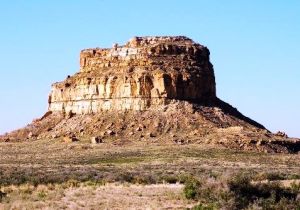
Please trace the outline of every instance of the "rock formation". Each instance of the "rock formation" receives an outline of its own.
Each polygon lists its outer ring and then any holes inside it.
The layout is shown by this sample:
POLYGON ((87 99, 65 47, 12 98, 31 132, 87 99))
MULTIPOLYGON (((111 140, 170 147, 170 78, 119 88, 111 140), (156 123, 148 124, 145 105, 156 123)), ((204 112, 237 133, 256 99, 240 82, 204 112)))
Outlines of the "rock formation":
POLYGON ((80 54, 80 71, 72 76, 68 76, 64 81, 53 84, 48 100, 49 104, 48 112, 41 118, 34 121, 25 127, 2 136, 0 140, 11 141, 46 138, 57 139, 74 139, 78 140, 91 139, 101 139, 101 142, 111 142, 115 144, 123 144, 127 142, 149 142, 182 144, 193 143, 216 144, 238 149, 263 151, 268 152, 298 152, 300 148, 300 140, 295 138, 289 138, 281 133, 274 134, 265 129, 262 125, 246 117, 228 104, 217 98, 214 71, 209 59, 209 51, 206 47, 196 43, 187 37, 181 36, 167 37, 134 37, 122 47, 115 43, 111 49, 103 49, 99 48, 82 50, 80 54))
POLYGON ((194 100, 206 102, 216 99, 215 81, 213 69, 209 59, 209 50, 205 47, 185 37, 135 37, 123 46, 114 45, 112 49, 102 49, 98 48, 83 50, 80 55, 80 72, 62 82, 56 83, 52 86, 52 90, 49 99, 49 111, 53 111, 70 112, 80 114, 96 113, 105 110, 146 110, 153 106, 168 104, 169 99, 186 100, 194 100))

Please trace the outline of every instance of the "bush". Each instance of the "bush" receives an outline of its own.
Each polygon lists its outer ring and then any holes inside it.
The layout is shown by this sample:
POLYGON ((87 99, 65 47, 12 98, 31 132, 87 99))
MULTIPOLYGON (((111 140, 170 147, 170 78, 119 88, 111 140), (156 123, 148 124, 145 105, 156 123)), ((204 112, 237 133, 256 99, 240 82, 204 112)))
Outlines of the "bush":
POLYGON ((134 176, 133 174, 128 172, 126 172, 119 174, 119 175, 116 180, 118 182, 125 183, 123 182, 128 183, 135 183, 133 182, 134 180, 134 176))
POLYGON ((65 188, 72 188, 79 187, 80 186, 80 182, 79 181, 74 179, 71 179, 67 181, 63 183, 62 182, 62 187, 65 188))
POLYGON ((37 196, 39 200, 43 200, 47 197, 47 193, 46 192, 42 190, 43 191, 39 191, 37 194, 37 196))
POLYGON ((245 208, 255 203, 262 208, 267 209, 275 207, 281 203, 286 203, 286 200, 293 205, 298 205, 296 200, 297 194, 292 189, 288 189, 281 187, 278 183, 274 182, 270 183, 264 183, 252 184, 250 181, 250 177, 244 174, 239 174, 232 179, 228 182, 228 186, 231 192, 233 193, 235 201, 235 206, 237 209, 241 209, 245 208))
POLYGON ((170 175, 171 176, 164 176, 163 179, 166 183, 173 184, 177 183, 179 181, 178 178, 178 177, 170 175))
POLYGON ((300 183, 292 182, 291 185, 291 189, 293 193, 300 193, 300 183))
POLYGON ((132 180, 132 183, 137 184, 143 184, 141 185, 151 184, 155 183, 155 182, 154 178, 150 175, 135 175, 132 180))
POLYGON ((191 208, 193 209, 190 210, 214 210, 218 208, 212 204, 206 205, 202 204, 198 204, 200 205, 197 205, 191 208))
POLYGON ((5 193, 0 190, 0 202, 2 202, 2 200, 5 196, 6 198, 6 193, 5 193))
POLYGON ((193 177, 185 177, 184 182, 185 186, 183 191, 186 198, 199 201, 200 204, 194 207, 193 209, 206 210, 217 209, 222 207, 226 209, 300 209, 300 200, 297 196, 299 197, 300 187, 297 183, 292 184, 290 188, 285 188, 275 181, 264 183, 259 182, 255 183, 251 182, 253 174, 241 173, 225 181, 219 180, 212 177, 206 177, 201 179, 201 182, 197 179, 193 177))
POLYGON ((198 193, 200 189, 201 184, 200 183, 197 179, 193 178, 189 178, 191 179, 186 180, 184 188, 184 194, 187 199, 196 199, 198 193))
POLYGON ((259 181, 268 180, 272 181, 273 180, 281 180, 285 179, 285 178, 284 174, 273 172, 260 172, 262 173, 257 173, 253 178, 253 180, 259 181))

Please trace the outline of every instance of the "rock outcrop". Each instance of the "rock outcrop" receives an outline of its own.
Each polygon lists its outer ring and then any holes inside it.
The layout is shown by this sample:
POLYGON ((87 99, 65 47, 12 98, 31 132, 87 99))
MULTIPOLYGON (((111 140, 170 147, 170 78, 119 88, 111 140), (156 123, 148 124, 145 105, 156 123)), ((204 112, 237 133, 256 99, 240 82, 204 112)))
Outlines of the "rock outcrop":
POLYGON ((0 137, 3 141, 15 141, 47 138, 70 142, 85 139, 92 139, 92 143, 110 143, 123 145, 127 142, 153 142, 167 144, 184 144, 193 143, 222 145, 231 148, 247 150, 255 150, 267 152, 300 152, 300 139, 290 138, 282 132, 274 134, 267 130, 263 126, 240 113, 237 109, 217 98, 214 71, 209 59, 209 51, 206 47, 196 43, 187 37, 178 36, 174 37, 135 37, 123 46, 115 45, 110 49, 87 49, 80 52, 80 71, 72 76, 68 76, 64 81, 53 84, 49 98, 49 106, 48 111, 42 118, 35 120, 25 127, 0 137))
POLYGON ((185 37, 179 36, 177 37, 135 37, 123 46, 114 45, 112 49, 102 49, 98 48, 83 50, 80 55, 80 72, 72 76, 68 77, 65 81, 53 84, 49 100, 49 111, 53 111, 70 112, 80 114, 96 113, 105 110, 146 110, 153 106, 162 105, 166 105, 170 99, 201 101, 206 102, 214 100, 216 96, 215 80, 214 75, 213 68, 209 60, 209 50, 205 47, 185 37))

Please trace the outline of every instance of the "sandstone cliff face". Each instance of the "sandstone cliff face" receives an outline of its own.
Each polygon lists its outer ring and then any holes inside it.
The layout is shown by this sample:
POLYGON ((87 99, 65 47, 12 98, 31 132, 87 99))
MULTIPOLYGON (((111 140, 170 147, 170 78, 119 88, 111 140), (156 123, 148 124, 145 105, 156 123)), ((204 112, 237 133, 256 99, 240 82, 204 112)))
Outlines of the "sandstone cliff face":
POLYGON ((62 139, 69 142, 76 140, 80 141, 92 137, 99 139, 103 142, 122 145, 126 142, 142 142, 146 144, 153 142, 165 144, 185 144, 192 143, 220 145, 231 148, 269 152, 300 152, 300 139, 289 138, 282 132, 275 134, 271 133, 258 123, 246 117, 233 107, 216 97, 215 79, 212 65, 209 60, 209 49, 183 36, 176 37, 135 37, 123 46, 114 45, 111 49, 102 49, 98 48, 83 50, 80 55, 80 71, 72 76, 68 76, 64 81, 53 84, 49 99, 49 105, 48 112, 41 118, 35 120, 24 128, 14 131, 0 137, 0 141, 18 141, 26 139, 62 139))
POLYGON ((209 50, 205 47, 192 41, 192 40, 182 36, 176 37, 137 37, 133 38, 123 46, 114 45, 112 49, 101 49, 99 48, 83 50, 80 55, 80 71, 73 76, 69 76, 65 81, 53 84, 51 92, 49 96, 49 111, 70 112, 80 114, 96 113, 102 110, 146 110, 154 106, 165 105, 169 103, 171 99, 201 101, 210 101, 216 99, 215 79, 212 65, 209 60, 209 50))

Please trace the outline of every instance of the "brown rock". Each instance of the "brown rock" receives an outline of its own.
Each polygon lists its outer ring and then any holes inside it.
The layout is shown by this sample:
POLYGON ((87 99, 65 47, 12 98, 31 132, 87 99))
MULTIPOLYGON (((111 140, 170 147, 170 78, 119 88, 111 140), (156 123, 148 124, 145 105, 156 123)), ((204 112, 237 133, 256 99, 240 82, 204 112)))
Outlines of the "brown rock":
POLYGON ((198 130, 194 130, 189 134, 195 136, 199 134, 198 130))
POLYGON ((101 137, 99 136, 95 136, 97 137, 93 137, 91 138, 91 142, 92 144, 96 144, 103 143, 103 141, 101 137))
POLYGON ((106 129, 108 129, 112 127, 113 125, 113 123, 108 124, 105 128, 106 129))
POLYGON ((106 134, 110 135, 114 135, 116 133, 112 130, 108 130, 107 129, 106 134))
POLYGON ((72 118, 75 114, 71 111, 71 110, 67 112, 65 118, 68 119, 72 118))
POLYGON ((102 49, 98 48, 83 50, 80 55, 80 72, 72 76, 68 77, 65 81, 53 84, 49 99, 49 111, 57 111, 66 113, 66 118, 70 118, 75 114, 95 113, 105 110, 146 110, 158 104, 167 104, 167 99, 193 100, 204 101, 211 100, 216 98, 215 87, 215 80, 212 66, 209 61, 209 52, 207 48, 194 42, 189 38, 181 36, 173 37, 136 37, 123 46, 115 45, 110 49, 102 49), (90 103, 90 99, 93 99, 93 103, 90 103), (162 61, 161 56, 165 57, 162 61))
POLYGON ((263 145, 265 142, 266 141, 260 140, 258 141, 257 141, 256 145, 259 146, 263 145))
MULTIPOLYGON (((134 135, 130 140, 140 140, 153 138, 151 142, 162 141, 167 138, 178 144, 186 144, 190 142, 217 144, 227 147, 238 148, 245 150, 254 149, 259 151, 292 152, 300 151, 300 139, 288 138, 286 134, 281 131, 274 135, 258 123, 244 116, 235 108, 216 97, 215 79, 213 67, 209 59, 209 51, 206 47, 194 42, 189 38, 181 36, 165 37, 136 37, 132 39, 125 45, 115 45, 110 49, 105 49, 98 48, 82 50, 80 54, 80 71, 72 76, 68 76, 65 81, 54 83, 51 88, 48 111, 44 116, 25 127, 0 137, 1 140, 8 136, 13 141, 29 138, 35 134, 41 139, 52 137, 54 132, 59 136, 65 136, 64 140, 69 143, 77 140, 75 135, 96 136, 101 133, 102 139, 114 135, 121 139, 125 138, 126 134, 134 135), (69 131, 70 135, 64 135, 69 131)), ((71 145, 71 149, 77 146, 71 145)))
POLYGON ((181 145, 185 143, 184 140, 185 139, 174 139, 174 143, 181 145))
POLYGON ((78 139, 77 139, 75 135, 66 135, 68 136, 64 136, 63 139, 65 143, 70 143, 75 142, 80 140, 78 139))
POLYGON ((149 135, 148 136, 152 138, 156 137, 157 136, 153 133, 151 132, 147 134, 149 135))
POLYGON ((284 132, 278 131, 275 135, 281 137, 286 138, 289 136, 284 132))
POLYGON ((134 136, 134 132, 129 132, 128 135, 132 136, 133 134, 134 136))
POLYGON ((27 137, 28 138, 32 138, 33 137, 33 133, 31 132, 30 131, 27 137))

